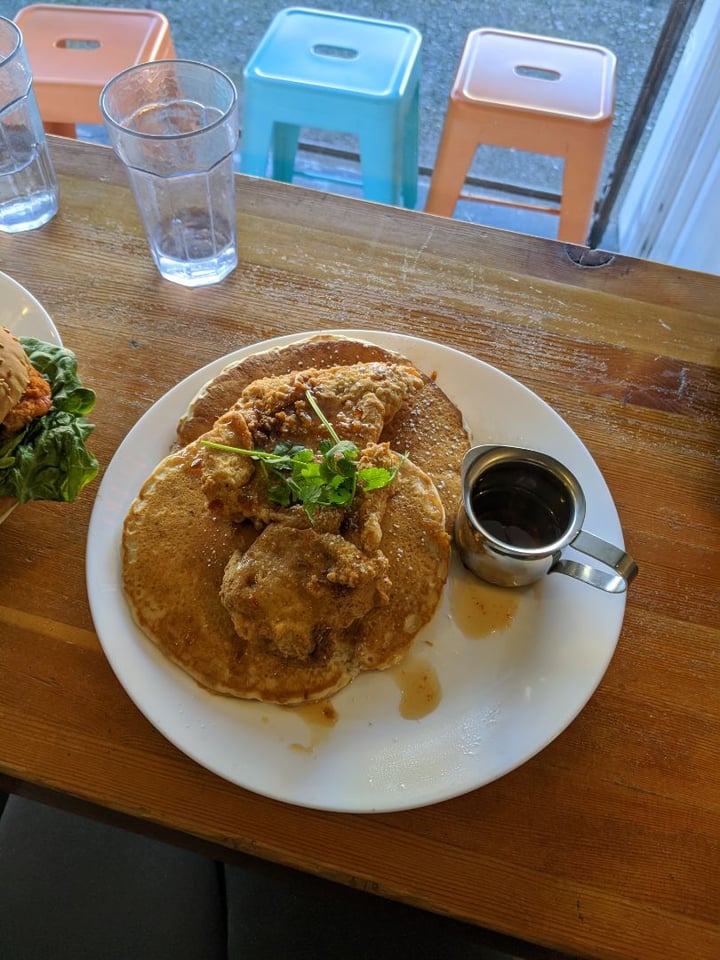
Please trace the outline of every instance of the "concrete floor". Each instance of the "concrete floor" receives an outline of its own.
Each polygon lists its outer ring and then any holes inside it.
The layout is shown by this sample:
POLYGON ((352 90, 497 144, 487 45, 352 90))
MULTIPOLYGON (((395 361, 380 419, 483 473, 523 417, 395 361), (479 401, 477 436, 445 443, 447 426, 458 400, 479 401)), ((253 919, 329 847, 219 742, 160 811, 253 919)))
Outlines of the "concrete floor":
MULTIPOLYGON (((313 0, 308 6, 403 22, 416 26, 423 35, 421 102, 420 165, 432 168, 442 128, 447 98, 465 38, 470 29, 485 25, 604 45, 618 57, 616 115, 605 160, 604 179, 611 172, 671 0, 604 0, 602 6, 577 2, 559 4, 544 0, 521 0, 511 5, 498 0, 389 0, 383 4, 380 0, 313 0)), ((267 0, 154 0, 146 3, 130 0, 99 0, 97 6, 146 7, 161 11, 169 17, 178 56, 207 61, 228 73, 237 84, 242 101, 242 69, 276 11, 288 5, 267 0)), ((482 146, 478 153, 471 173, 479 177, 518 184, 530 188, 559 192, 562 173, 561 159, 482 146)), ((557 219, 537 214, 518 214, 512 211, 466 203, 457 210, 457 216, 553 237, 557 219)), ((0 0, 0 15, 12 17, 20 6, 12 0, 0 0)), ((328 135, 327 142, 337 142, 336 136, 328 135)), ((421 202, 425 185, 421 182, 421 202)))

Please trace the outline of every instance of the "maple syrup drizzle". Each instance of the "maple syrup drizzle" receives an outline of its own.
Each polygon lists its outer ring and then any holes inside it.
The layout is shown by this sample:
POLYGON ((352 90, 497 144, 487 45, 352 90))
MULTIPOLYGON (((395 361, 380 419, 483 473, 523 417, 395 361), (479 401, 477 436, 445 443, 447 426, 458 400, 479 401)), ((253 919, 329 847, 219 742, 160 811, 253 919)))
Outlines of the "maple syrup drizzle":
POLYGON ((392 674, 394 679, 401 691, 400 713, 403 718, 411 720, 420 719, 435 710, 441 700, 442 690, 435 668, 429 662, 419 659, 415 659, 401 665, 394 670, 392 674))
POLYGON ((290 749, 296 752, 305 753, 313 753, 316 747, 327 738, 338 719, 337 711, 331 701, 323 700, 288 708, 304 720, 311 732, 310 744, 305 744, 294 742, 290 744, 290 749))
POLYGON ((512 588, 494 586, 479 579, 459 563, 449 583, 450 616, 460 631, 468 638, 481 638, 506 629, 511 625, 519 605, 520 593, 512 588))
MULTIPOLYGON (((506 629, 511 625, 519 604, 519 595, 517 591, 488 584, 480 580, 459 564, 450 580, 450 616, 463 634, 470 638, 480 638, 506 629)), ((399 665, 391 674, 401 692, 399 711, 402 717, 409 720, 421 719, 435 710, 442 699, 442 690, 435 668, 427 661, 419 658, 399 665)), ((327 739, 338 720, 338 713, 330 700, 325 700, 289 708, 305 721, 312 734, 309 744, 294 742, 288 745, 295 752, 312 754, 320 743, 327 739)))

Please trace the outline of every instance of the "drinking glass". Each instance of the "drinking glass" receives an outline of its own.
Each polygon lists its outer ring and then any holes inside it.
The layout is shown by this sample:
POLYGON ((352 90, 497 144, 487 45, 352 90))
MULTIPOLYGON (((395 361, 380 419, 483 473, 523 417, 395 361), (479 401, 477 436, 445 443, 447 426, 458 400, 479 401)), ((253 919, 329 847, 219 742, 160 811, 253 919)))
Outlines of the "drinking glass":
POLYGON ((116 154, 125 165, 157 268, 163 278, 190 288, 220 282, 237 264, 233 154, 238 139, 237 92, 232 80, 213 66, 186 60, 165 60, 136 65, 117 75, 106 84, 100 96, 100 107, 116 154))
POLYGON ((0 16, 0 231, 12 233, 30 230, 42 226, 54 216, 58 208, 58 187, 32 85, 32 78, 21 32, 11 20, 0 16))

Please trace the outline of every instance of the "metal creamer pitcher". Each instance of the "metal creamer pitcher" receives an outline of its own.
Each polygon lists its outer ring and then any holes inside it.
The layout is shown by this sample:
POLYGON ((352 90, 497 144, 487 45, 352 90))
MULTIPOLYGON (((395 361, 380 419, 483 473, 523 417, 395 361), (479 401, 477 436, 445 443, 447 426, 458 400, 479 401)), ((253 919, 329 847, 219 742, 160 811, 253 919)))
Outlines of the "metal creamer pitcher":
POLYGON ((637 565, 625 551, 582 529, 586 510, 585 496, 576 478, 562 463, 544 453, 512 446, 485 445, 471 448, 464 457, 461 470, 463 497, 455 522, 455 539, 464 565, 484 580, 502 586, 520 586, 532 583, 548 573, 562 573, 610 593, 623 593, 638 571, 637 565), (604 570, 563 556, 564 549, 571 547, 614 571, 604 570))

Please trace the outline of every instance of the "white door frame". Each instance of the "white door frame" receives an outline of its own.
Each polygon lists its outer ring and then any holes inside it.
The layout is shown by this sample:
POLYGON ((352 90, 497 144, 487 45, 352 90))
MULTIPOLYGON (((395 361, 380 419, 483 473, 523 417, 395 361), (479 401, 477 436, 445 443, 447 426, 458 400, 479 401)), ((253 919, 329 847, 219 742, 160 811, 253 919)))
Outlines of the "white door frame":
POLYGON ((618 211, 618 252, 702 271, 720 273, 720 0, 704 0, 652 132, 618 211))

